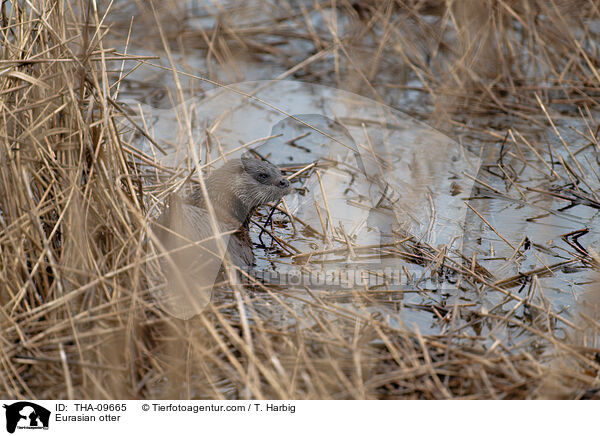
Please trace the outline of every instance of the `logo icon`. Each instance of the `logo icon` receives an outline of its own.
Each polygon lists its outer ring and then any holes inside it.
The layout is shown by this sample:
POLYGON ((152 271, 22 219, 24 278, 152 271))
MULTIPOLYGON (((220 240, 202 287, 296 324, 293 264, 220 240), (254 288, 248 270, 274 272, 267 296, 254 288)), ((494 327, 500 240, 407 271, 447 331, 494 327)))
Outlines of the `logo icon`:
POLYGON ((8 405, 2 405, 6 410, 6 428, 9 433, 14 433, 17 428, 22 429, 48 429, 51 412, 45 408, 34 403, 25 401, 21 401, 8 405))

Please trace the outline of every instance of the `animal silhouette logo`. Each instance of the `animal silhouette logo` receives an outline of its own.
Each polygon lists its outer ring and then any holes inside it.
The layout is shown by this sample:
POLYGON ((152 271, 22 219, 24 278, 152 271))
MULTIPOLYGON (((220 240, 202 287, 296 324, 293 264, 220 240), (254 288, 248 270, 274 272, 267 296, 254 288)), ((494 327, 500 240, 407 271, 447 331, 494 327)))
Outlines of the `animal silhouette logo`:
POLYGON ((6 428, 9 433, 14 433, 17 428, 22 429, 48 429, 51 412, 45 408, 34 403, 25 401, 21 401, 8 405, 4 405, 6 416, 6 428))

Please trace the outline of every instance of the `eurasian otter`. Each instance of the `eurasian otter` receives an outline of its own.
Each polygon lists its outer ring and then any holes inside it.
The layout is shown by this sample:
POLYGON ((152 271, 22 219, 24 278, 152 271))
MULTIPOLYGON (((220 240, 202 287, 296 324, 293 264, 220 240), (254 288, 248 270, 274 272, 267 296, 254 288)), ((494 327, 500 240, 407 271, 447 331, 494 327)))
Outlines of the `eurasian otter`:
POLYGON ((204 197, 202 190, 198 186, 185 200, 175 195, 171 197, 168 207, 159 218, 155 232, 161 245, 170 253, 162 269, 167 279, 166 302, 164 293, 161 299, 168 312, 181 318, 188 318, 198 313, 208 303, 213 285, 220 275, 222 260, 217 239, 223 241, 222 247, 227 247, 225 254, 234 266, 247 269, 254 263, 254 257, 249 232, 250 218, 258 206, 279 200, 291 191, 290 183, 274 165, 266 161, 245 155, 240 158, 233 159, 204 178, 208 198, 204 197), (213 222, 206 201, 212 206, 215 220, 213 222))
MULTIPOLYGON (((250 219, 256 210, 258 206, 273 202, 278 202, 291 191, 290 183, 282 174, 278 168, 269 162, 244 155, 239 159, 230 161, 217 170, 211 173, 206 181, 208 195, 218 221, 223 225, 222 231, 237 229, 229 244, 228 252, 233 263, 240 267, 250 266, 254 261, 248 229, 250 219)), ((198 213, 198 209, 206 211, 205 200, 199 187, 193 191, 187 201, 195 208, 188 210, 190 214, 198 213)))

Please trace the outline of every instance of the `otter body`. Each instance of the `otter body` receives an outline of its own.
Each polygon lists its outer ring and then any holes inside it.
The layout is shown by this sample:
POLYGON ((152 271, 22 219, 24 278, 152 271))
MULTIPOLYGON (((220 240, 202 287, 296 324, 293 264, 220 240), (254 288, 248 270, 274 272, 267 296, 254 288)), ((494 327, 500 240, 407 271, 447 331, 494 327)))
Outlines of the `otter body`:
MULTIPOLYGON (((222 233, 236 231, 230 238, 227 252, 232 262, 239 267, 247 267, 253 264, 254 258, 248 229, 250 220, 257 207, 272 202, 277 202, 291 190, 290 183, 273 164, 258 159, 245 156, 229 161, 206 177, 205 182, 208 198, 214 212, 218 229, 222 233)), ((161 225, 170 229, 184 238, 197 242, 214 236, 209 212, 201 189, 197 187, 185 201, 175 197, 171 200, 169 207, 158 220, 161 225)), ((212 243, 212 248, 216 249, 216 243, 212 243)), ((168 244, 173 248, 172 240, 168 244)), ((167 240, 162 236, 161 241, 167 240)))
POLYGON ((198 186, 185 200, 175 195, 171 197, 168 207, 158 219, 155 231, 160 243, 169 254, 162 264, 162 269, 167 281, 167 286, 160 298, 163 307, 173 315, 186 319, 200 312, 209 301, 213 285, 220 275, 222 262, 217 238, 222 238, 225 254, 234 266, 245 269, 253 265, 254 259, 249 231, 250 217, 260 205, 278 201, 291 190, 290 183, 273 164, 258 159, 244 156, 228 162, 205 178, 207 199, 198 186), (207 202, 214 210, 214 222, 211 217, 207 202))

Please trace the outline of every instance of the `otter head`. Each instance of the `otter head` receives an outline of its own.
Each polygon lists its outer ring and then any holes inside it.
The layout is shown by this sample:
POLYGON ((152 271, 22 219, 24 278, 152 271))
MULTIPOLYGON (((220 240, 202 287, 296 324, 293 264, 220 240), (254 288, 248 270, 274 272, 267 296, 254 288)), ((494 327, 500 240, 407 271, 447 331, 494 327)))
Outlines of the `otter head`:
POLYGON ((285 178, 277 167, 266 161, 251 157, 247 153, 241 157, 242 171, 242 177, 244 181, 245 189, 237 192, 238 197, 251 210, 263 204, 273 202, 277 202, 291 191, 291 186, 289 180, 285 178))
MULTIPOLYGON (((254 158, 245 153, 241 158, 231 160, 221 167, 211 173, 207 179, 207 190, 216 213, 223 218, 232 217, 241 223, 247 224, 250 217, 256 208, 261 205, 272 202, 278 202, 282 197, 291 192, 290 182, 282 175, 278 168, 266 161, 254 158)), ((200 189, 195 189, 187 201, 198 207, 204 207, 205 202, 200 189)))

